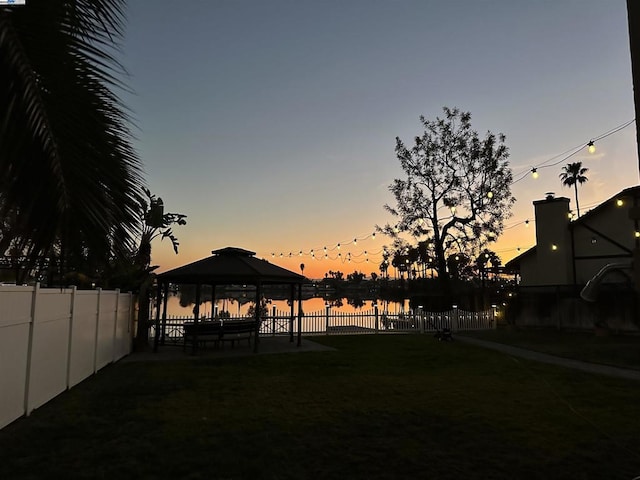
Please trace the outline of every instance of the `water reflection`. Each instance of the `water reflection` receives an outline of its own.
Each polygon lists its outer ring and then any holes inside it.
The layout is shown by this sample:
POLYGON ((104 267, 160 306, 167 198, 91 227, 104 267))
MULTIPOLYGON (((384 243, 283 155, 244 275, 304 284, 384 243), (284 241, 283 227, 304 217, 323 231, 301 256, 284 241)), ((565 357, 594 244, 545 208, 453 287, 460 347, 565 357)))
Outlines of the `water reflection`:
MULTIPOLYGON (((344 297, 336 298, 311 297, 302 300, 302 309, 305 314, 309 314, 317 312, 324 312, 328 305, 333 312, 348 313, 356 313, 373 309, 376 302, 380 311, 397 312, 409 311, 409 300, 395 302, 369 299, 365 300, 358 297, 350 298, 344 297)), ((246 316, 254 303, 253 293, 235 298, 222 298, 216 301, 216 314, 224 316, 246 316)), ((190 317, 194 315, 194 305, 186 303, 178 294, 170 294, 167 303, 167 316, 172 317, 190 317)), ((270 313, 275 308, 277 312, 290 312, 291 307, 288 300, 282 299, 272 299, 266 298, 266 307, 270 313)), ((211 298, 209 294, 208 299, 200 305, 200 315, 210 318, 212 311, 211 298)), ((297 312, 297 299, 294 303, 294 311, 297 312)))

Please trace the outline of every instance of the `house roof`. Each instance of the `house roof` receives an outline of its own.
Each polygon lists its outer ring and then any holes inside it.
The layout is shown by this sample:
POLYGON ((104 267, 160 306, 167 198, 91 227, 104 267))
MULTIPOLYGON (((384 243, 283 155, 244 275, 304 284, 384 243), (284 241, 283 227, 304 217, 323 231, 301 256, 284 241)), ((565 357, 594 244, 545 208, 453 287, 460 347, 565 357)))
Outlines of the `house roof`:
POLYGON ((518 271, 520 268, 520 262, 525 258, 534 255, 537 247, 533 246, 521 254, 515 257, 509 261, 505 264, 505 268, 512 270, 518 271))
POLYGON ((158 275, 159 281, 188 284, 302 284, 306 277, 268 262, 254 257, 255 252, 233 247, 228 247, 212 251, 212 256, 197 261, 168 271, 158 275))
MULTIPOLYGON (((608 206, 619 199, 622 199, 626 197, 640 197, 640 186, 632 186, 624 189, 592 209, 585 213, 579 218, 569 223, 569 228, 573 228, 593 218, 604 210, 608 206)), ((535 254, 537 246, 534 246, 511 260, 504 265, 507 269, 519 270, 521 261, 526 258, 535 254)))
POLYGON ((601 203, 592 209, 582 215, 581 217, 570 223, 571 228, 592 218, 601 212, 606 207, 619 199, 622 199, 626 197, 640 197, 640 186, 633 186, 625 189, 601 203))

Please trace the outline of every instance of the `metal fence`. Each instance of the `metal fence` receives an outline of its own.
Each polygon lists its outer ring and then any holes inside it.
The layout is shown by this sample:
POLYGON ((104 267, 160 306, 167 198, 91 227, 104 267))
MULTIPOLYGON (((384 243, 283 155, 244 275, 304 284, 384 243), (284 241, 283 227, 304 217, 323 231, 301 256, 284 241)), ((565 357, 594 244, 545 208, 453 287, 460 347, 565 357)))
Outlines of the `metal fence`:
MULTIPOLYGON (((495 308, 486 311, 472 312, 455 308, 445 312, 429 312, 418 309, 406 312, 391 312, 375 307, 371 309, 348 313, 336 311, 329 307, 319 311, 304 313, 301 319, 301 333, 306 335, 367 334, 390 333, 435 333, 448 329, 454 333, 463 331, 495 329, 496 325, 496 313, 495 308)), ((260 336, 286 335, 291 333, 298 334, 298 320, 297 313, 292 316, 290 312, 280 311, 273 308, 261 319, 260 336)), ((194 321, 194 317, 169 317, 161 326, 160 339, 163 344, 182 344, 184 333, 183 323, 194 321)), ((221 320, 234 320, 251 319, 245 316, 232 316, 221 320)), ((150 328, 150 338, 155 338, 155 327, 150 328)), ((210 321, 211 318, 201 317, 198 321, 210 321)))

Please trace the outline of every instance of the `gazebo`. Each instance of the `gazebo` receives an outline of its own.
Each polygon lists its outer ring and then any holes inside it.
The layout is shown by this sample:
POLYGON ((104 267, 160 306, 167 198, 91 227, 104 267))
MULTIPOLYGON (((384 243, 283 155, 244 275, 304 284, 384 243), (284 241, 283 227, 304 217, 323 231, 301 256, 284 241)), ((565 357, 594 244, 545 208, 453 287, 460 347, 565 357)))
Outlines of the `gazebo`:
MULTIPOLYGON (((294 312, 294 305, 297 285, 298 309, 298 324, 297 345, 301 345, 301 296, 302 285, 306 279, 304 276, 270 263, 266 260, 255 258, 255 252, 233 247, 229 247, 212 251, 212 256, 200 260, 157 275, 157 306, 163 298, 162 320, 163 326, 166 322, 166 318, 169 283, 186 284, 191 284, 196 286, 194 317, 195 324, 199 321, 199 309, 202 285, 212 286, 212 303, 215 304, 215 286, 220 285, 252 285, 256 287, 255 307, 256 327, 254 345, 254 351, 258 350, 262 289, 263 285, 290 285, 291 320, 289 328, 290 342, 294 340, 293 324, 294 312)), ((156 309, 154 351, 158 348, 160 333, 160 308, 156 309)), ((197 342, 193 342, 193 351, 195 352, 197 342)))

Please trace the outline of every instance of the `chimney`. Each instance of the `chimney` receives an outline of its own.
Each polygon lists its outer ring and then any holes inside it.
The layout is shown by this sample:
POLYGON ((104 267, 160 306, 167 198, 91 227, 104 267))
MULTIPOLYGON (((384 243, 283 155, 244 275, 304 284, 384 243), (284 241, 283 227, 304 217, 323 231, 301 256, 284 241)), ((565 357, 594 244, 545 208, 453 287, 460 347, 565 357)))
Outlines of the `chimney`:
POLYGON ((537 284, 542 285, 557 285, 573 283, 571 263, 572 256, 571 247, 571 238, 569 226, 570 221, 569 216, 569 199, 565 197, 555 197, 553 193, 548 192, 544 200, 534 201, 536 225, 536 242, 537 284))

